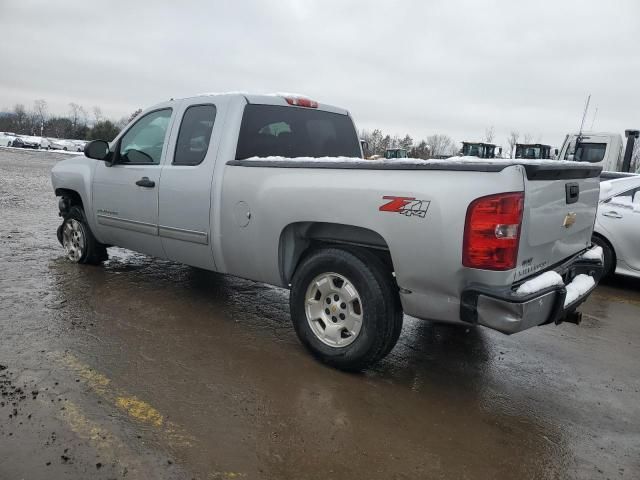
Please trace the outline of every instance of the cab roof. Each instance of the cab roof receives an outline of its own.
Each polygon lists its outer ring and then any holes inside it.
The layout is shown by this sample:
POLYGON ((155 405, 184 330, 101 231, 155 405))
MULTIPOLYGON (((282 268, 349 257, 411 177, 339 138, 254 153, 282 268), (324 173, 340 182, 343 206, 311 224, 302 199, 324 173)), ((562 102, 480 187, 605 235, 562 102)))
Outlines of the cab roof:
POLYGON ((287 106, 293 106, 296 108, 311 108, 309 107, 293 105, 286 100, 308 100, 317 105, 313 109, 346 115, 349 115, 348 110, 333 105, 317 102, 307 95, 281 92, 266 94, 253 94, 246 92, 212 92, 199 94, 194 96, 181 98, 180 100, 188 100, 205 97, 210 97, 227 96, 239 98, 244 98, 247 103, 252 104, 266 105, 287 106))

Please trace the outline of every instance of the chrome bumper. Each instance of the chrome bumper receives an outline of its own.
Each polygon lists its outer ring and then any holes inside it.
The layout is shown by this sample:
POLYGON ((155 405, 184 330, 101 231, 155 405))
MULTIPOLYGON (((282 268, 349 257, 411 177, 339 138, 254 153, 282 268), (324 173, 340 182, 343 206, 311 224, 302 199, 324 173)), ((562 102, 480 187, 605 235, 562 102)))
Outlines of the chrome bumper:
MULTIPOLYGON (((482 325, 506 334, 513 334, 536 326, 553 323, 557 324, 567 321, 579 324, 579 316, 574 313, 577 307, 584 302, 595 288, 601 275, 603 267, 602 258, 597 258, 592 254, 597 246, 574 257, 553 269, 562 278, 557 284, 541 288, 531 294, 518 294, 518 287, 526 282, 520 282, 507 289, 477 285, 471 286, 462 293, 461 320, 474 324, 482 325), (579 283, 584 284, 585 277, 575 278, 579 275, 585 275, 593 279, 593 286, 587 289, 582 288, 579 294, 574 294, 579 288, 579 283)), ((543 274, 539 274, 525 280, 528 282, 543 274)))

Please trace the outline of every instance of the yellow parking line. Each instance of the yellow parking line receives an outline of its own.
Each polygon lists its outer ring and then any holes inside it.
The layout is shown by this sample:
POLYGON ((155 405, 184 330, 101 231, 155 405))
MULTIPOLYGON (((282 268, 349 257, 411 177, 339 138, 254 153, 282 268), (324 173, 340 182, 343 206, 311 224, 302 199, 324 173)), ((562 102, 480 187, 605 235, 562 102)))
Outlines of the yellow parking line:
MULTIPOLYGON (((193 447, 197 440, 180 426, 170 421, 157 409, 147 402, 118 388, 113 383, 108 377, 85 364, 71 353, 52 352, 51 356, 53 360, 79 377, 88 387, 109 404, 124 412, 135 421, 153 427, 161 436, 166 444, 173 448, 193 447)), ((142 467, 141 463, 133 454, 129 454, 126 445, 86 418, 75 404, 67 401, 64 415, 65 419, 72 429, 80 436, 91 441, 105 456, 117 459, 127 459, 127 464, 142 467)), ((247 477, 246 473, 231 471, 214 471, 208 473, 207 478, 213 480, 239 480, 247 477)))
POLYGON ((103 462, 118 465, 123 469, 130 471, 146 472, 147 468, 130 449, 126 444, 107 430, 99 426, 87 418, 82 412, 80 408, 68 399, 65 403, 65 409, 60 412, 59 416, 69 427, 73 432, 81 438, 90 442, 99 454, 103 462))
POLYGON ((163 423, 163 417, 157 410, 147 403, 135 397, 124 397, 120 396, 115 399, 115 404, 134 418, 142 422, 151 424, 157 427, 161 427, 163 423))
POLYGON ((109 378, 85 364, 72 354, 56 352, 52 354, 54 360, 79 376, 86 385, 98 395, 110 404, 123 411, 131 418, 136 421, 154 427, 165 439, 170 446, 177 447, 190 447, 195 443, 195 438, 178 425, 167 420, 157 409, 147 402, 137 397, 115 387, 109 378))

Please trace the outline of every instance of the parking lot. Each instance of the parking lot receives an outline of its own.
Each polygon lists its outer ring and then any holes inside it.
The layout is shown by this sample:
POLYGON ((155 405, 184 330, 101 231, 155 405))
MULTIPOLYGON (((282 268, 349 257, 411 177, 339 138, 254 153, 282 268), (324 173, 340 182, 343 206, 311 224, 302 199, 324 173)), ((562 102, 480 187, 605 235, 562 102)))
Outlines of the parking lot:
POLYGON ((373 369, 358 375, 335 371, 314 361, 300 346, 289 323, 288 292, 261 284, 207 272, 117 249, 110 249, 110 260, 101 268, 67 263, 54 233, 60 221, 49 178, 50 169, 64 154, 0 149, 0 479, 103 478, 250 479, 583 478, 635 479, 640 477, 640 282, 618 277, 599 287, 583 308, 583 324, 541 327, 510 337, 484 329, 454 327, 406 318, 400 341, 392 353, 373 369))

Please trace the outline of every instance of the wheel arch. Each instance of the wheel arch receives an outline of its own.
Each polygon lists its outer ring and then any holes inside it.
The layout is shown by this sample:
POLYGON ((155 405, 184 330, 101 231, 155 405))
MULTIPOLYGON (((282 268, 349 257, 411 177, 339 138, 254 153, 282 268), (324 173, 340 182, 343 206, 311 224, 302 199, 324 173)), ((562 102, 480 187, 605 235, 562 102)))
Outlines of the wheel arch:
POLYGON ((284 285, 288 285, 301 260, 311 252, 325 246, 347 246, 366 249, 374 254, 382 260, 391 272, 395 271, 387 242, 380 234, 367 228, 343 224, 324 222, 296 222, 288 225, 283 229, 280 235, 278 251, 280 276, 284 285))
MULTIPOLYGON (((70 202, 67 207, 69 208, 72 206, 79 206, 84 209, 84 203, 80 194, 76 191, 72 189, 64 188, 56 188, 55 191, 55 195, 64 199, 68 199, 70 202)), ((63 206, 64 205, 60 204, 60 209, 62 213, 63 210, 63 206)))

